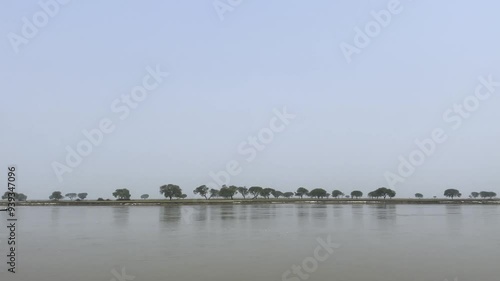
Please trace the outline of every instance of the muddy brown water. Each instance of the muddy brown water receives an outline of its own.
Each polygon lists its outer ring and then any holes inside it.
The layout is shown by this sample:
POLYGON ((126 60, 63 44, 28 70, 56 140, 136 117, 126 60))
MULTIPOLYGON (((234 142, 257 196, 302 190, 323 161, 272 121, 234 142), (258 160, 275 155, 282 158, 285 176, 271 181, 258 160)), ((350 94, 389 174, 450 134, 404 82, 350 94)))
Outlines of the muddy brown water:
POLYGON ((353 205, 287 204, 235 205, 184 206, 144 206, 20 207, 18 211, 16 274, 7 273, 7 242, 6 213, 0 212, 0 280, 12 281, 158 281, 162 280, 189 281, 199 280, 232 281, 258 280, 263 281, 281 280, 406 281, 442 281, 446 280, 469 281, 500 281, 500 206, 460 205, 353 205))

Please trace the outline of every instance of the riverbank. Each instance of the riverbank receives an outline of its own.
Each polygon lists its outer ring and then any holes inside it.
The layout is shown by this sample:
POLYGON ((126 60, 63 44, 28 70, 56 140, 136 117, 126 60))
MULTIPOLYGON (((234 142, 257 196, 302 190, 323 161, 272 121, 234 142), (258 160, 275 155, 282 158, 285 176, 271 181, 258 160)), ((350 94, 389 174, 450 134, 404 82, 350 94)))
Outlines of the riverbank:
MULTIPOLYGON (((500 204, 500 199, 384 199, 348 199, 344 198, 340 199, 290 199, 236 199, 232 200, 222 199, 213 199, 209 200, 201 199, 179 199, 175 200, 159 199, 112 201, 98 201, 94 200, 74 201, 60 200, 62 201, 44 200, 31 200, 15 203, 19 206, 120 206, 124 205, 129 206, 145 206, 168 205, 204 205, 237 204, 454 204, 495 205, 500 204)), ((2 199, 0 206, 6 206, 8 202, 2 199)))

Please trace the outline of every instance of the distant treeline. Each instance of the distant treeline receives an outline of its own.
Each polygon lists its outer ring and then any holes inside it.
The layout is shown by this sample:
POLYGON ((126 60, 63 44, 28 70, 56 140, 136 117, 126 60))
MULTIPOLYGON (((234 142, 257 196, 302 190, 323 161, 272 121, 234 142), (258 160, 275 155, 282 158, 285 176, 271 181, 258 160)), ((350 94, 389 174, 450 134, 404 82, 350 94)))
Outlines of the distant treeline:
MULTIPOLYGON (((224 185, 219 189, 209 188, 205 184, 194 189, 193 193, 207 200, 214 198, 232 199, 239 194, 243 199, 272 198, 291 198, 295 196, 301 198, 305 197, 322 199, 327 198, 363 198, 364 194, 362 191, 355 190, 347 194, 339 190, 334 190, 330 193, 324 189, 320 188, 309 190, 303 187, 299 187, 295 192, 283 192, 270 188, 265 188, 258 186, 247 187, 229 186, 224 185)), ((166 198, 171 199, 185 199, 187 196, 178 185, 168 184, 160 187, 159 192, 166 198)), ((52 200, 61 200, 65 198, 72 200, 76 198, 77 201, 85 200, 89 193, 68 193, 64 195, 59 191, 54 191, 48 198, 52 200)), ((390 199, 396 197, 396 192, 388 188, 382 187, 370 192, 366 196, 369 198, 379 198, 390 199)), ((112 193, 113 197, 119 200, 131 200, 131 192, 126 188, 121 188, 112 193)), ((498 195, 494 192, 486 191, 480 192, 472 192, 468 198, 474 198, 493 199, 498 195)), ((458 189, 446 189, 443 195, 449 198, 461 198, 462 195, 458 189)), ((21 193, 14 193, 14 197, 10 192, 5 192, 1 199, 8 199, 10 194, 18 201, 27 201, 27 196, 21 193)), ((421 199, 425 196, 420 193, 416 193, 415 198, 421 199)), ((149 194, 144 194, 139 197, 144 200, 149 198, 149 194)), ((103 201, 104 199, 98 197, 98 201, 103 201)))

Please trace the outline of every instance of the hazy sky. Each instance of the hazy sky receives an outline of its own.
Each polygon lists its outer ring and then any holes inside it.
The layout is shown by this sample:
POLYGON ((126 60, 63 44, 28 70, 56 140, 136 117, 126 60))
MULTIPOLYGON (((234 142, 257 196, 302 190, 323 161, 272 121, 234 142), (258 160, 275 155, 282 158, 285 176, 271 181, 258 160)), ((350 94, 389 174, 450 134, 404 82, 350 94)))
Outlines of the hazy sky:
POLYGON ((240 173, 231 177, 230 185, 257 185, 291 192, 301 186, 348 192, 357 189, 367 192, 388 184, 384 175, 389 170, 397 175, 400 155, 407 158, 416 149, 415 140, 431 137, 434 129, 441 128, 447 137, 414 173, 395 187, 399 197, 409 197, 418 191, 427 196, 441 196, 445 188, 458 188, 465 194, 483 190, 500 191, 499 168, 500 111, 500 87, 458 126, 457 114, 449 113, 447 122, 442 115, 475 93, 481 75, 500 82, 499 2, 495 1, 400 1, 398 12, 348 63, 340 47, 343 42, 355 46, 356 27, 362 29, 374 19, 371 11, 387 10, 389 1, 376 0, 258 1, 229 1, 235 6, 219 17, 212 1, 71 1, 53 11, 46 24, 18 43, 18 54, 11 43, 14 33, 22 37, 25 16, 31 23, 36 12, 44 20, 38 0, 0 2, 0 83, 2 87, 0 109, 0 182, 6 182, 6 167, 13 163, 19 167, 19 191, 28 195, 29 199, 47 199, 52 191, 89 192, 89 198, 110 198, 115 188, 129 188, 135 199, 145 192, 159 199, 159 185, 177 183, 190 198, 194 188, 211 181, 210 172, 225 171, 227 162, 238 161, 240 173), (54 161, 66 166, 67 146, 74 148, 86 139, 81 130, 96 129, 103 118, 108 118, 114 127, 81 163, 58 179, 53 167, 54 161), (147 67, 157 67, 170 74, 122 120, 125 113, 117 111, 115 100, 128 95, 148 77, 147 67), (245 141, 269 126, 276 113, 284 108, 295 117, 248 161, 252 148, 245 141), (239 152, 241 144, 248 154, 239 152))

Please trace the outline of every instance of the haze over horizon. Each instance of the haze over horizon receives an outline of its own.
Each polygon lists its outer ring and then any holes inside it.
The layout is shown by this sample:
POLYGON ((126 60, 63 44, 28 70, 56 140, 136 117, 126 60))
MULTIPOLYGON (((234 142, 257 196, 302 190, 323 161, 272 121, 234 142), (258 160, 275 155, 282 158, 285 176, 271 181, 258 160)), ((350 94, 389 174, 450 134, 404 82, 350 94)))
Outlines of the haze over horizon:
POLYGON ((339 189, 347 194, 356 189, 365 193, 388 184, 385 176, 388 171, 397 174, 401 155, 405 158, 418 149, 415 141, 431 138, 437 129, 447 136, 413 173, 395 186, 397 197, 408 198, 419 192, 427 197, 442 196, 446 188, 457 188, 466 197, 473 191, 500 191, 499 167, 500 111, 500 87, 494 85, 500 80, 500 40, 495 34, 500 3, 489 1, 443 3, 427 1, 400 1, 401 12, 392 15, 390 23, 348 62, 340 47, 343 42, 353 45, 357 27, 362 28, 374 18, 371 12, 386 9, 390 1, 316 1, 313 5, 304 1, 243 2, 220 19, 211 1, 185 2, 174 1, 104 2, 96 9, 94 2, 70 1, 16 53, 7 35, 11 33, 21 34, 24 16, 30 19, 40 8, 37 0, 1 3, 0 82, 2 86, 0 156, 0 181, 6 182, 6 166, 14 163, 18 168, 18 191, 28 195, 28 199, 47 199, 53 191, 89 193, 88 198, 110 198, 116 188, 129 188, 134 199, 147 192, 151 198, 161 198, 159 187, 165 184, 178 184, 191 199, 195 187, 213 181, 210 172, 226 171, 228 163, 238 163, 239 174, 230 177, 229 185, 270 187, 286 192, 302 186, 309 188, 339 189), (101 127, 113 127, 82 161, 59 179, 54 170, 54 162, 66 165, 67 147, 74 149, 86 137, 82 131, 91 131, 101 127), (469 101, 481 84, 483 96, 490 87, 492 95, 483 99, 475 109, 463 116, 456 105, 469 101), (254 146, 250 139, 268 127, 274 133, 271 141, 254 146), (132 102, 126 98, 138 85, 149 89, 141 102, 132 102), (284 109, 295 117, 283 120, 284 109))

